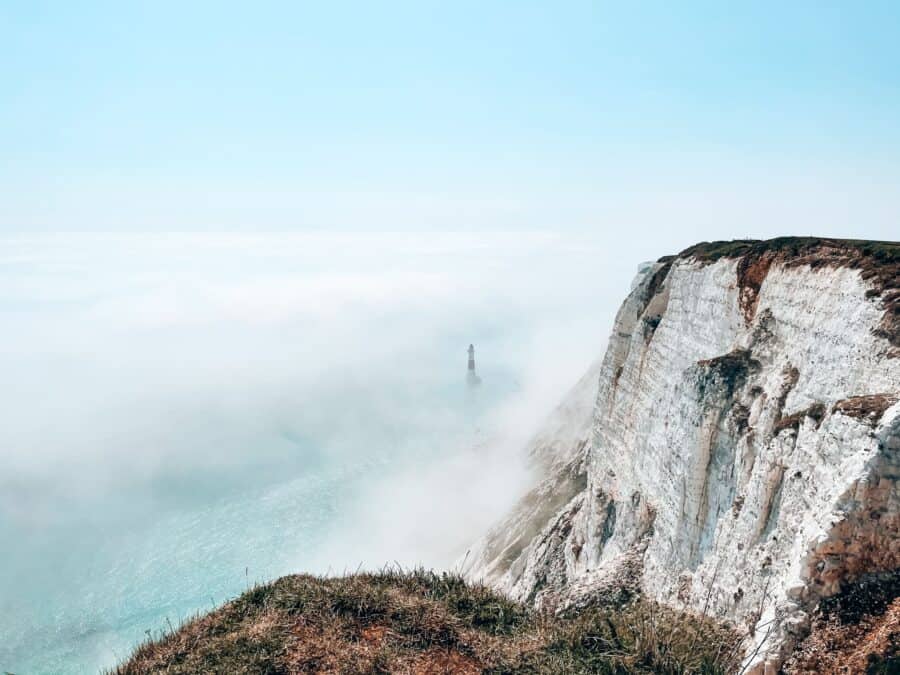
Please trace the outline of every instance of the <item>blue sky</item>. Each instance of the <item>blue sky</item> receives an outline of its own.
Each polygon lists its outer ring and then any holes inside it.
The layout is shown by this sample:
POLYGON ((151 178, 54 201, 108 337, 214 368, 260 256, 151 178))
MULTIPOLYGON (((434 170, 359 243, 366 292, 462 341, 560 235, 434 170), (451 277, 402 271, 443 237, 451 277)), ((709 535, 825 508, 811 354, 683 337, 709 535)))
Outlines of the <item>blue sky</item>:
POLYGON ((893 2, 691 3, 651 2, 305 2, 8 2, 0 6, 0 228, 9 231, 36 230, 397 229, 559 229, 682 233, 686 244, 697 238, 798 233, 897 238, 900 220, 900 6, 893 2))

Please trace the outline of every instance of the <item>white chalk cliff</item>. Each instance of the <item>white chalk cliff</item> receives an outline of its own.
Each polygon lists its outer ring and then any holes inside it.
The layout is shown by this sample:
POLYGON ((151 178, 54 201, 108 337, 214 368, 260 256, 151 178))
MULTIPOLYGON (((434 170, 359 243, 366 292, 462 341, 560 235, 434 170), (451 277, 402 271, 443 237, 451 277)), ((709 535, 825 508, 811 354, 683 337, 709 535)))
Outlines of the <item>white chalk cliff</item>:
POLYGON ((705 244, 643 268, 617 316, 604 358, 586 374, 529 449, 540 467, 541 481, 469 554, 464 568, 468 577, 484 581, 518 599, 557 611, 638 591, 667 604, 705 612, 742 625, 753 636, 746 658, 750 672, 774 672, 807 629, 809 614, 820 599, 838 591, 843 583, 900 567, 900 301, 897 244, 805 239, 705 244))

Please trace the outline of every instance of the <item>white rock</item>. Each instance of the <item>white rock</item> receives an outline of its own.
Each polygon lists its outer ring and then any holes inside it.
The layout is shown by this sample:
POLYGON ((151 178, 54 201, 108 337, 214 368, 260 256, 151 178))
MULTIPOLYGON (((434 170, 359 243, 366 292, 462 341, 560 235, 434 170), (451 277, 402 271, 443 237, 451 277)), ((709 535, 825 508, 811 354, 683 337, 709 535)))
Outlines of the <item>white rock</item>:
POLYGON ((865 298, 869 287, 856 269, 773 264, 763 281, 750 322, 741 307, 735 259, 722 259, 710 265, 678 257, 654 294, 648 292, 661 263, 643 270, 617 316, 606 354, 560 409, 581 411, 569 420, 555 416, 532 450, 545 455, 545 478, 511 515, 475 546, 464 567, 468 577, 486 582, 518 599, 565 606, 593 588, 608 588, 610 576, 622 568, 649 597, 735 621, 754 633, 749 666, 759 673, 776 667, 808 624, 807 614, 818 600, 861 574, 900 566, 900 457, 900 402, 890 406, 876 423, 833 410, 837 402, 857 396, 900 393, 900 358, 891 358, 889 342, 873 333, 884 315, 878 298, 865 298), (816 405, 821 419, 804 415, 779 430, 777 423, 816 405))

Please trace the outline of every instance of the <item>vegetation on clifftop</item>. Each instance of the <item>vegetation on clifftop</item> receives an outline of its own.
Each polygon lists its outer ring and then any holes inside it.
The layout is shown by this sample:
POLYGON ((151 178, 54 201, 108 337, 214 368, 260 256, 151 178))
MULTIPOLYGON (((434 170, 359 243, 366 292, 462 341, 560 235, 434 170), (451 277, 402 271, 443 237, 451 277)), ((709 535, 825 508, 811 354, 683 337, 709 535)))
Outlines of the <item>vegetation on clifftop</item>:
POLYGON ((747 255, 760 255, 764 253, 777 253, 790 257, 800 257, 830 249, 837 251, 853 252, 865 257, 870 257, 883 264, 900 263, 900 242, 807 237, 780 237, 767 240, 741 240, 701 242, 690 247, 679 253, 677 257, 690 257, 707 262, 714 262, 722 258, 735 258, 747 255))
POLYGON ((571 617, 554 617, 534 612, 479 585, 468 584, 458 576, 421 571, 387 572, 327 578, 304 575, 288 576, 253 589, 220 608, 139 647, 131 658, 112 672, 121 675, 144 673, 529 673, 533 674, 582 673, 732 673, 740 661, 741 639, 734 630, 706 619, 639 600, 619 610, 592 609, 571 617))

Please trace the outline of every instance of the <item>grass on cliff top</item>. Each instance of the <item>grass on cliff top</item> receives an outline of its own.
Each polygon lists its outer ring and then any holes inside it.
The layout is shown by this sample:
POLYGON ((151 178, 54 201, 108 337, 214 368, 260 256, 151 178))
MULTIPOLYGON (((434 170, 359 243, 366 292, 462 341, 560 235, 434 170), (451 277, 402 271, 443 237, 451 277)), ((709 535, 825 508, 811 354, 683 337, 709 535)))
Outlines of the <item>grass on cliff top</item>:
POLYGON ((851 250, 880 263, 891 264, 900 263, 900 242, 803 237, 781 237, 767 240, 742 240, 702 242, 683 250, 677 257, 690 257, 707 262, 714 262, 722 258, 733 258, 751 254, 759 254, 767 251, 780 252, 790 256, 798 256, 807 254, 824 247, 851 250))
POLYGON ((619 610, 591 609, 569 618, 540 615, 479 585, 469 585, 458 576, 417 570, 325 578, 306 575, 288 576, 251 590, 226 605, 140 646, 129 660, 111 672, 119 675, 146 673, 443 673, 618 674, 641 673, 732 673, 739 663, 741 641, 736 632, 713 621, 639 601, 619 610))

